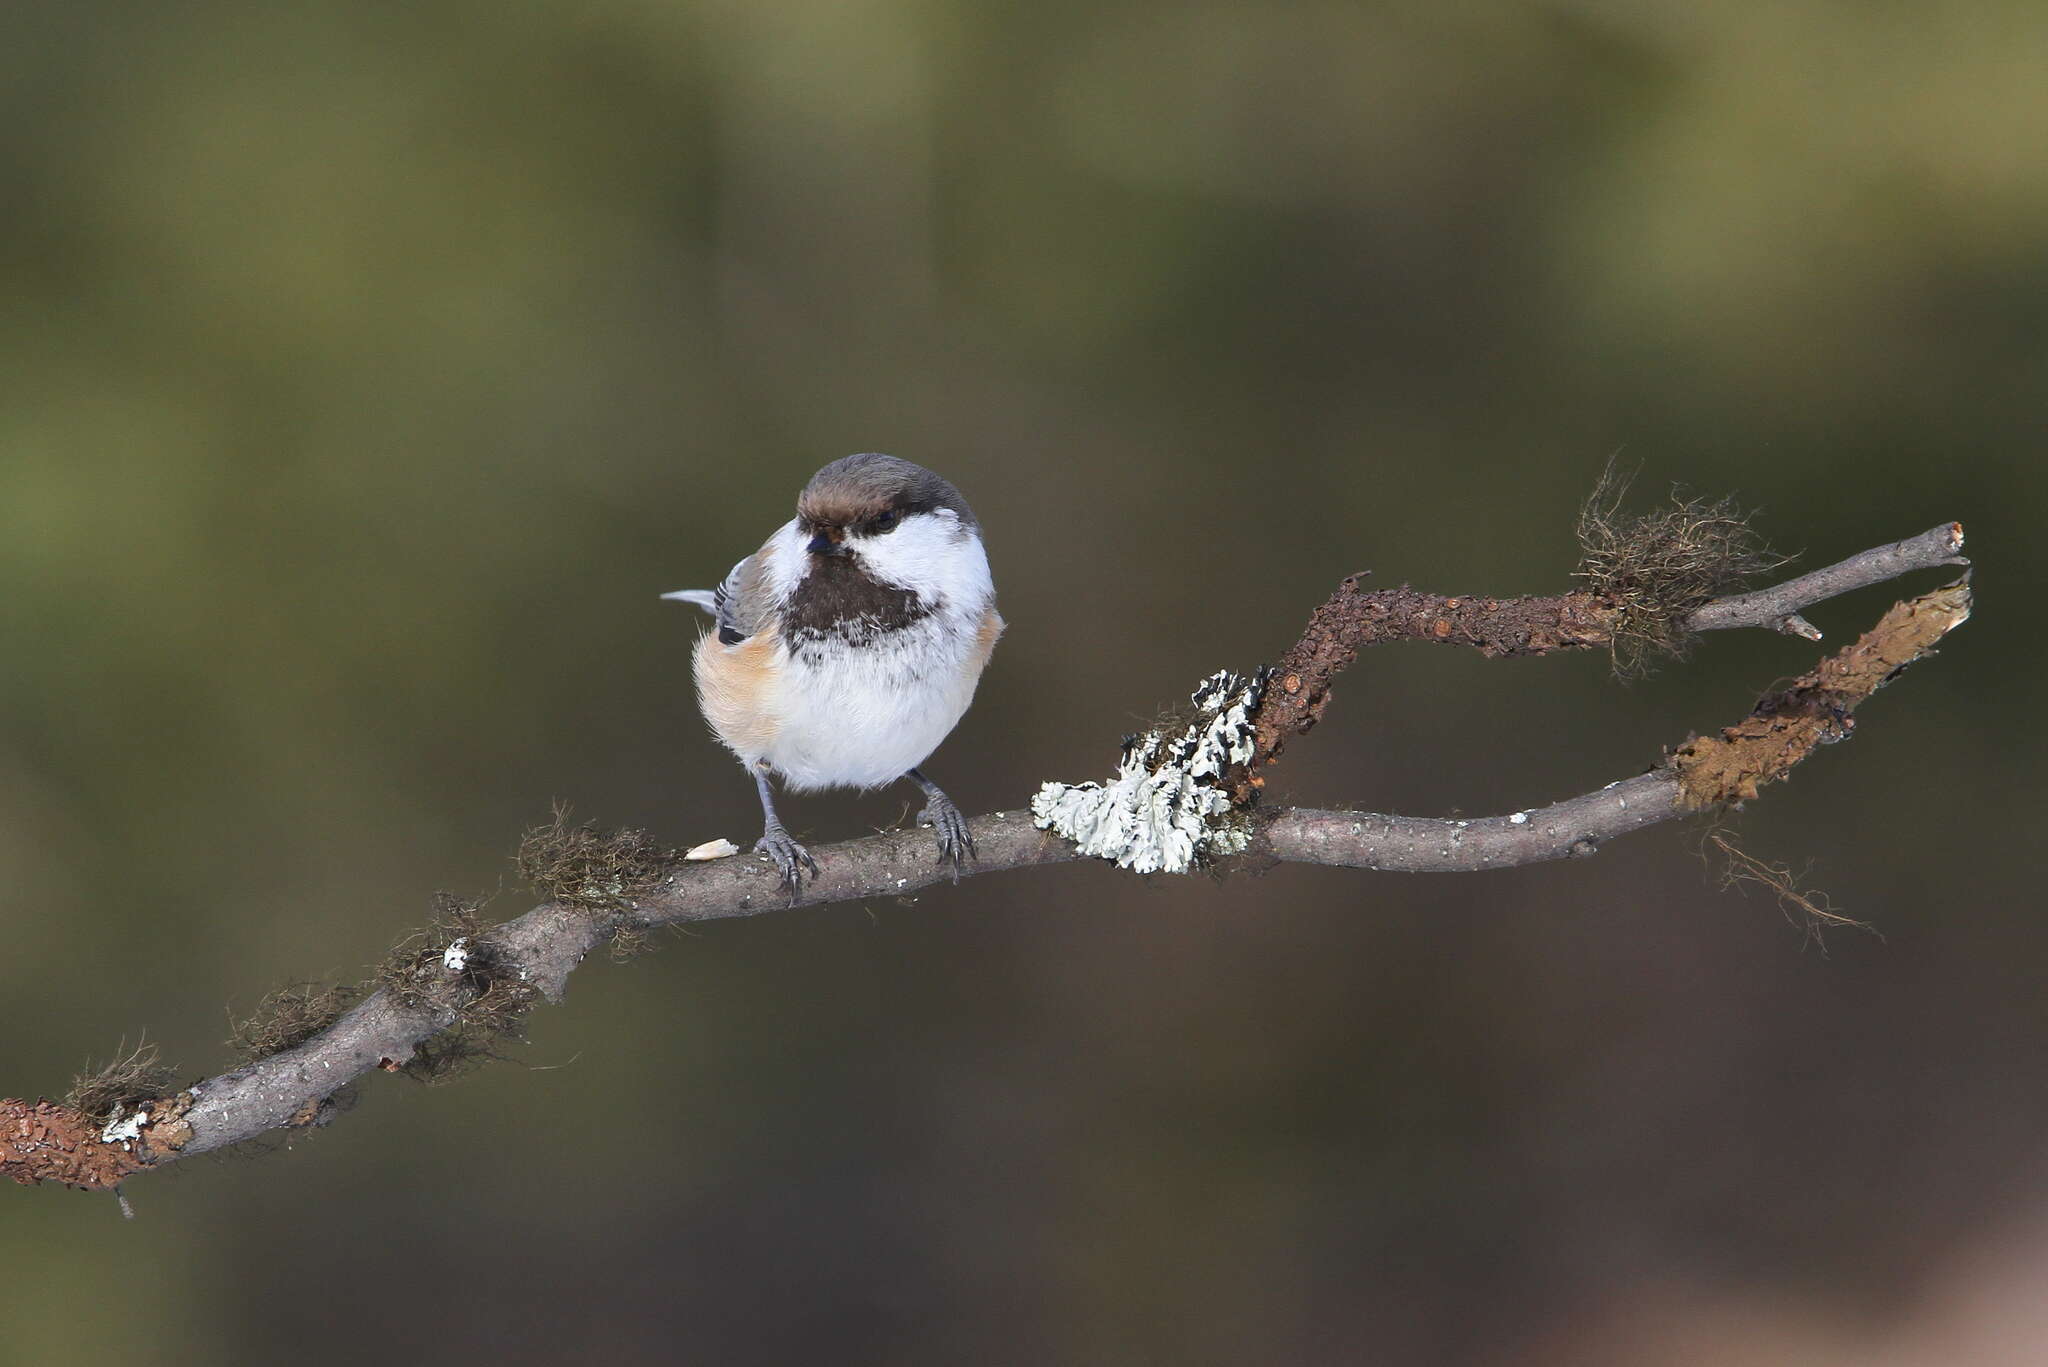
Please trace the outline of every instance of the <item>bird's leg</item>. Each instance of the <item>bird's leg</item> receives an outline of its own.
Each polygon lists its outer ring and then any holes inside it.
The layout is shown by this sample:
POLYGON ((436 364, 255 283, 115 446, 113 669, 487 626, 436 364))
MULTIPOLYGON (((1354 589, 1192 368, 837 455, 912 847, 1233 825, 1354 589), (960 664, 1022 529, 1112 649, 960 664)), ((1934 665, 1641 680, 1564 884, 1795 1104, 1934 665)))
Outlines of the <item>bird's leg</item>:
POLYGON ((975 846, 966 820, 956 805, 940 788, 917 769, 912 767, 906 776, 919 785, 926 795, 926 805, 915 817, 917 824, 931 826, 935 830, 940 862, 952 864, 954 882, 958 881, 962 866, 975 855, 975 846))
POLYGON ((755 851, 768 855, 782 876, 782 884, 788 889, 793 902, 800 886, 799 864, 807 867, 814 877, 818 872, 818 865, 806 849, 789 835, 776 813, 765 765, 750 766, 764 813, 764 833, 754 846, 755 851))

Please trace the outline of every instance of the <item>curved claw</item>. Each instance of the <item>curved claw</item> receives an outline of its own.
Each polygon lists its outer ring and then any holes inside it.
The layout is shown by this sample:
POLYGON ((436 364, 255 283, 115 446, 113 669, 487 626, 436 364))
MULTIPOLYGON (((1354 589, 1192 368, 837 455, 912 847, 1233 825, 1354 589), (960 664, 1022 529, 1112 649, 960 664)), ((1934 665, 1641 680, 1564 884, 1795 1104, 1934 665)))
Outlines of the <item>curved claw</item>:
POLYGON ((782 886, 788 889, 792 901, 798 895, 801 884, 800 866, 807 868, 813 877, 819 872, 819 865, 804 846, 797 842, 779 827, 770 827, 754 845, 755 852, 767 855, 780 873, 782 886))
POLYGON ((975 857, 976 850, 967 821, 954 803, 942 793, 936 791, 930 794, 927 804, 916 816, 917 824, 934 828, 940 862, 952 865, 953 881, 958 882, 963 866, 975 857))

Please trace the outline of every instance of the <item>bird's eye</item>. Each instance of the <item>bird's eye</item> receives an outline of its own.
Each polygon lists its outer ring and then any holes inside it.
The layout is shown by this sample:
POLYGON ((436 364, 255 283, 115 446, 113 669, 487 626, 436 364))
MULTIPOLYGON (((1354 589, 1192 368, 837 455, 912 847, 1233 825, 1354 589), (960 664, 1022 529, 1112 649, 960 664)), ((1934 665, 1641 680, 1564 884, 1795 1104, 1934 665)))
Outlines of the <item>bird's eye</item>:
POLYGON ((886 511, 871 519, 870 528, 874 533, 886 533, 893 530, 899 523, 899 515, 894 511, 886 511))

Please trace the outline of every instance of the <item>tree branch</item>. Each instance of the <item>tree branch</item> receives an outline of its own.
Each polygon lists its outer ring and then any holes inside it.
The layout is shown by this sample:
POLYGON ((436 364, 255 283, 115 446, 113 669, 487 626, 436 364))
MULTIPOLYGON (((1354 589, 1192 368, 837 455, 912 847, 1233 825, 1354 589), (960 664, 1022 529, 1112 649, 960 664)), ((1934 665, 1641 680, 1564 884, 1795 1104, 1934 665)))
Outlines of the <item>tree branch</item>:
MULTIPOLYGON (((104 1118, 52 1102, 0 1101, 0 1174, 26 1185, 50 1180, 85 1189, 117 1188, 131 1174, 281 1130, 325 1123, 343 1086, 373 1070, 395 1071, 438 1037, 461 1028, 484 1003, 559 1001, 569 976, 588 953, 619 934, 808 905, 908 894, 953 875, 934 859, 929 832, 913 828, 813 849, 819 872, 791 899, 771 866, 754 857, 663 865, 641 883, 594 900, 554 899, 486 932, 455 937, 415 955, 401 978, 376 991, 302 1044, 104 1118)), ((1825 742, 1847 734, 1855 707, 1969 616, 1970 589, 1960 582, 1894 606, 1873 629, 1713 738, 1693 738, 1648 772, 1556 804, 1497 817, 1455 821, 1300 808, 1249 815, 1257 824, 1254 858, 1410 872, 1467 872, 1593 854, 1604 841, 1701 807, 1745 800, 1825 742)), ((1327 700, 1329 678, 1363 645, 1386 639, 1462 640, 1494 655, 1597 644, 1601 610, 1581 593, 1549 599, 1453 599, 1402 590, 1357 594, 1352 579, 1319 611, 1268 693, 1259 725, 1305 731, 1327 700)), ((1951 524, 1771 589, 1711 603, 1696 612, 1703 629, 1770 624, 1809 603, 1927 566, 1957 563, 1961 529, 1951 524)), ((978 816, 970 824, 979 855, 968 876, 1067 862, 1080 857, 1070 843, 1039 830, 1025 811, 978 816)))
MULTIPOLYGON (((1327 705, 1333 680, 1368 646, 1403 640, 1472 646, 1488 657, 1540 655, 1567 649, 1608 649, 1631 627, 1630 608, 1621 595, 1584 590, 1561 595, 1502 598, 1440 595, 1403 587, 1366 591, 1355 573, 1312 616, 1300 639, 1282 658, 1253 722, 1255 754, 1232 784, 1238 802, 1254 801, 1261 767, 1275 763, 1289 738, 1311 730, 1327 705)), ((1968 564, 1959 554, 1964 539, 1960 523, 1946 523, 1916 537, 1874 549, 1768 589, 1726 597, 1684 609, 1673 626, 1681 633, 1766 626, 1815 640, 1821 635, 1797 613, 1821 601, 1919 569, 1968 564)))
POLYGON ((1820 746, 1849 736, 1856 707, 1970 616, 1971 596, 1967 584, 1957 583, 1893 606, 1872 630, 1786 687, 1761 699, 1748 717, 1712 737, 1692 737, 1654 770, 1554 805, 1501 817, 1449 820, 1296 809, 1279 813, 1266 832, 1272 853, 1283 861, 1325 863, 1403 872, 1470 872, 1594 854, 1604 841, 1680 815, 1752 799, 1820 746))
MULTIPOLYGON (((1953 521, 1890 545, 1871 549, 1779 585, 1757 591, 1720 598, 1699 608, 1688 617, 1686 625, 1693 631, 1754 627, 1787 630, 1786 623, 1801 623, 1800 611, 1817 603, 1924 568, 1969 565, 1969 561, 1960 554, 1964 541, 1962 525, 1953 521)), ((1792 629, 1788 632, 1818 641, 1820 633, 1808 625, 1805 630, 1792 629)))

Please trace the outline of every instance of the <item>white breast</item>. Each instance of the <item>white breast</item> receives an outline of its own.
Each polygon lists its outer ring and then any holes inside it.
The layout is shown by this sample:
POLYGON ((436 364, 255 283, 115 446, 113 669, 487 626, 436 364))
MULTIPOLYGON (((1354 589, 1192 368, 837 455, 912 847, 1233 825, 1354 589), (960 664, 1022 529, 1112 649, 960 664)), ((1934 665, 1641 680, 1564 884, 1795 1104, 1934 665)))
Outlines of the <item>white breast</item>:
POLYGON ((926 759, 955 726, 970 704, 986 654, 980 643, 980 613, 970 623, 960 613, 944 610, 876 642, 855 646, 831 637, 801 644, 789 655, 779 681, 779 726, 763 756, 795 791, 841 786, 872 788, 892 783, 926 759))

